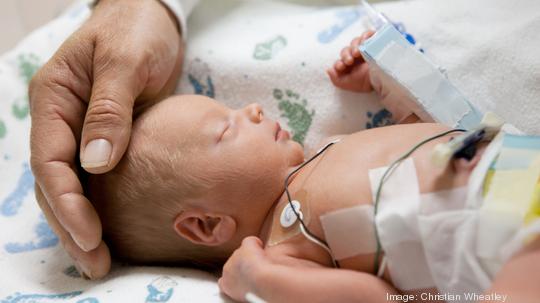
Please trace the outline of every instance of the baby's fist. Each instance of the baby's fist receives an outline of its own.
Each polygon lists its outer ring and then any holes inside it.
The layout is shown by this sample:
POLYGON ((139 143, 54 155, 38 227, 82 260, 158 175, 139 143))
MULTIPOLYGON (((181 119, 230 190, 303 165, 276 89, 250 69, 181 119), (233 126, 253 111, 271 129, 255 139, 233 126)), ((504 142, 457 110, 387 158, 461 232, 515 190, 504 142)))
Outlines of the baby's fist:
POLYGON ((246 293, 254 291, 257 287, 258 278, 261 267, 267 264, 267 261, 262 242, 259 238, 252 236, 244 239, 241 245, 228 260, 224 266, 222 276, 218 282, 219 287, 221 291, 237 301, 245 301, 246 293))
POLYGON ((376 32, 372 31, 367 31, 351 41, 350 45, 343 48, 340 54, 340 58, 335 63, 332 68, 328 69, 327 72, 333 84, 339 88, 356 92, 370 92, 372 88, 369 76, 369 67, 363 58, 358 48, 363 42, 371 37, 376 32))

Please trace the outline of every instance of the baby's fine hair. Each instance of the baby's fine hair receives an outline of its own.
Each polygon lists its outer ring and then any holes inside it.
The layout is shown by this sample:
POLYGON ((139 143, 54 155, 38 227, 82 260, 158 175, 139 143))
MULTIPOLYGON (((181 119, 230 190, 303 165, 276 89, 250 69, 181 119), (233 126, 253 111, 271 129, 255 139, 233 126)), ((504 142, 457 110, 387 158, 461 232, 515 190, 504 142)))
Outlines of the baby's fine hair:
POLYGON ((111 172, 99 175, 89 175, 85 184, 85 194, 96 208, 102 223, 104 237, 114 257, 123 261, 139 264, 167 264, 213 268, 220 266, 225 260, 220 259, 215 247, 209 248, 195 245, 177 235, 173 227, 175 218, 186 206, 184 202, 201 194, 206 188, 205 181, 197 176, 197 169, 190 164, 189 158, 197 150, 186 137, 183 141, 180 134, 174 150, 162 143, 160 131, 163 127, 160 123, 159 114, 154 105, 134 121, 130 143, 123 158, 111 172))

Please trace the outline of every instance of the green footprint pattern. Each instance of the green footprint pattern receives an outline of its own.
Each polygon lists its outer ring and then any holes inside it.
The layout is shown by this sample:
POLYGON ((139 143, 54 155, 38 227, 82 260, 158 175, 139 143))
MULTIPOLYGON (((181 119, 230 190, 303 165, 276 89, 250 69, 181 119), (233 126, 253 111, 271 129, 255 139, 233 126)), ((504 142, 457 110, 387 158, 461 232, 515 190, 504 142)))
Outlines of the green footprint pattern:
POLYGON ((18 56, 18 60, 19 74, 28 86, 32 78, 41 66, 39 59, 35 54, 22 54, 18 56))
MULTIPOLYGON (((41 66, 39 59, 35 54, 22 54, 17 57, 18 62, 19 74, 23 81, 28 86, 34 74, 38 71, 41 66)), ((17 119, 21 120, 27 117, 29 113, 28 96, 29 95, 25 95, 25 97, 16 99, 12 105, 12 113, 17 119)))
POLYGON ((310 110, 307 108, 308 104, 307 99, 302 99, 299 94, 287 89, 283 90, 275 88, 273 92, 273 96, 278 102, 278 108, 281 112, 281 116, 288 119, 288 125, 291 129, 293 134, 293 140, 303 145, 306 136, 312 123, 315 112, 314 108, 310 110))
POLYGON ((6 135, 7 131, 5 123, 1 120, 0 121, 0 139, 3 139, 6 135))
MULTIPOLYGON (((17 57, 17 64, 19 77, 23 80, 27 88, 34 74, 38 71, 41 66, 40 59, 34 54, 30 53, 28 54, 22 54, 17 57)), ((26 93, 23 97, 17 98, 14 100, 11 106, 11 112, 14 117, 19 120, 22 120, 28 117, 29 113, 28 94, 26 93)), ((0 119, 0 139, 5 138, 7 134, 8 128, 5 122, 0 119)))
POLYGON ((270 60, 276 56, 281 50, 285 48, 287 44, 287 41, 283 36, 279 35, 264 42, 256 44, 253 56, 254 59, 264 61, 270 60))
POLYGON ((26 96, 25 98, 21 98, 15 99, 11 109, 12 109, 12 113, 17 119, 21 120, 27 117, 29 113, 29 110, 28 99, 26 96))

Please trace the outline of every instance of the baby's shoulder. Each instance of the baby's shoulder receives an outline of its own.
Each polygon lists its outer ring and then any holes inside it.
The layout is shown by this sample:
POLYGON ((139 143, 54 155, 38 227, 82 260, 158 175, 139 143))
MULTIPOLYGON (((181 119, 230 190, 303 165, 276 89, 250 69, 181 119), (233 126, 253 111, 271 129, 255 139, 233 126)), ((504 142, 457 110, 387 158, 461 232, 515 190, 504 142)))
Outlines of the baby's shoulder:
POLYGON ((295 237, 294 239, 280 243, 279 244, 265 247, 265 252, 268 258, 274 263, 287 266, 302 267, 327 267, 325 255, 321 255, 319 251, 313 249, 310 244, 305 242, 302 237, 295 237))

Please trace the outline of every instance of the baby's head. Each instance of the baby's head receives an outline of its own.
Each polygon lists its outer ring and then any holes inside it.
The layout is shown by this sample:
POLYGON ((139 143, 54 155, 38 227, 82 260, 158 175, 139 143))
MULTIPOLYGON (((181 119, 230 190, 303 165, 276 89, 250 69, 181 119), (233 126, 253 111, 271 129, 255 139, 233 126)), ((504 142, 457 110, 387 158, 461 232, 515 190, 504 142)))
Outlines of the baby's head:
POLYGON ((153 106, 135 120, 130 144, 123 159, 112 172, 102 175, 91 175, 87 183, 87 194, 96 207, 103 223, 104 234, 114 255, 124 260, 141 263, 175 263, 213 266, 222 263, 237 247, 245 236, 258 234, 269 211, 284 189, 284 180, 289 171, 303 161, 303 151, 301 146, 290 139, 289 134, 281 129, 278 123, 264 116, 260 106, 253 104, 238 110, 232 110, 206 97, 193 95, 172 97, 153 106))

